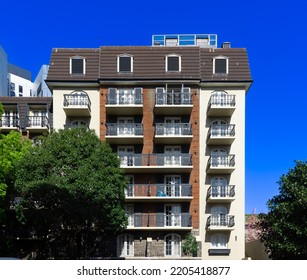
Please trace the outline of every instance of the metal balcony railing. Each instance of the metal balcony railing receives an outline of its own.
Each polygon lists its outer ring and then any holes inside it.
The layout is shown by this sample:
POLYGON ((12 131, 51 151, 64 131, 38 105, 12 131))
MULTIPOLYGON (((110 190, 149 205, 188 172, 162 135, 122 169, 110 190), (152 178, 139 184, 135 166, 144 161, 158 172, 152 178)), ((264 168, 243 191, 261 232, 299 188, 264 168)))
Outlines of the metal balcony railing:
POLYGON ((210 129, 209 130, 209 137, 234 137, 235 135, 235 125, 229 124, 220 124, 218 125, 211 125, 210 129))
POLYGON ((207 227, 224 227, 229 228, 234 227, 235 223, 234 217, 233 215, 221 214, 212 214, 208 217, 207 222, 207 227))
POLYGON ((235 100, 235 95, 223 94, 213 94, 210 99, 209 104, 211 108, 211 106, 220 107, 234 107, 236 103, 235 100))
POLYGON ((164 213, 134 213, 130 219, 129 218, 127 219, 131 221, 129 225, 135 227, 187 227, 191 227, 191 215, 188 213, 172 213, 168 214, 164 213))
POLYGON ((19 128, 20 126, 20 122, 19 117, 15 116, 3 116, 1 117, 0 118, 0 127, 3 128, 19 128))
POLYGON ((140 123, 126 124, 110 123, 106 123, 107 131, 106 135, 111 136, 130 136, 128 135, 135 136, 139 136, 143 135, 143 125, 140 123))
POLYGON ((34 128, 49 128, 49 121, 48 117, 44 116, 31 116, 27 117, 27 127, 34 128))
POLYGON ((122 167, 135 166, 191 166, 192 162, 191 155, 187 153, 177 154, 132 154, 128 153, 126 154, 119 154, 120 162, 122 167))
POLYGON ((160 136, 167 136, 165 135, 175 136, 192 135, 192 131, 190 123, 178 123, 174 124, 166 123, 157 123, 156 126, 155 134, 160 136))
POLYGON ((143 103, 141 91, 135 91, 131 90, 130 92, 118 92, 110 91, 107 96, 107 104, 110 105, 139 105, 143 103))
POLYGON ((215 168, 223 167, 234 167, 235 165, 235 156, 233 155, 228 155, 224 156, 220 155, 212 155, 214 156, 210 156, 209 161, 209 166, 212 168, 217 167, 215 168))
POLYGON ((233 185, 227 185, 223 186, 217 185, 211 185, 208 190, 207 197, 214 198, 230 198, 235 196, 235 186, 233 185))
POLYGON ((127 197, 166 197, 164 198, 175 197, 179 198, 182 197, 192 197, 192 188, 190 184, 133 184, 129 185, 125 192, 127 197))
POLYGON ((64 107, 78 107, 82 108, 83 107, 87 107, 90 112, 91 110, 91 102, 89 96, 85 93, 74 93, 70 94, 64 94, 64 107))
POLYGON ((169 93, 156 93, 156 105, 191 105, 192 103, 192 97, 191 93, 176 93, 173 92, 169 93))

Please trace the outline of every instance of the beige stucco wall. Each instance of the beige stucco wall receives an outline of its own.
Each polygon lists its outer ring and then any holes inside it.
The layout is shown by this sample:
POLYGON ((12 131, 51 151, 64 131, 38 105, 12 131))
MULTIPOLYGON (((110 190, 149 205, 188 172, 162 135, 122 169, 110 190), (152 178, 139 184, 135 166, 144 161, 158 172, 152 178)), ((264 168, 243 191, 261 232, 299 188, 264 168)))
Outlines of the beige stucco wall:
POLYGON ((245 258, 245 237, 244 233, 245 223, 244 213, 245 187, 245 93, 245 89, 235 88, 219 88, 214 87, 210 88, 202 88, 200 95, 200 183, 200 236, 202 243, 202 258, 207 259, 231 259, 238 260, 245 258), (216 175, 207 175, 206 172, 207 163, 209 159, 211 151, 217 148, 223 148, 235 155, 235 169, 231 175, 222 176, 228 178, 228 185, 235 185, 235 199, 233 202, 221 203, 207 203, 207 191, 210 186, 212 177, 216 175), (236 99, 236 107, 231 117, 207 117, 207 110, 211 94, 214 90, 223 90, 230 94, 234 94, 236 99), (226 120, 230 124, 235 124, 235 140, 231 145, 221 146, 214 145, 210 146, 206 146, 208 132, 211 122, 216 119, 226 120), (224 205, 228 210, 228 215, 235 215, 235 225, 231 230, 227 229, 216 231, 206 232, 206 225, 207 219, 210 215, 211 206, 224 205), (215 233, 221 233, 229 236, 228 247, 231 251, 229 256, 209 256, 208 251, 211 247, 210 236, 215 233))
MULTIPOLYGON (((74 88, 67 88, 63 89, 53 89, 53 121, 53 125, 55 130, 62 129, 64 128, 64 124, 68 124, 67 116, 63 108, 64 108, 63 104, 64 100, 64 94, 69 94, 77 90, 74 88)), ((100 98, 98 89, 90 89, 82 88, 77 91, 83 91, 87 93, 91 102, 91 117, 74 117, 69 119, 82 120, 86 119, 90 129, 94 129, 98 137, 100 132, 100 98)))

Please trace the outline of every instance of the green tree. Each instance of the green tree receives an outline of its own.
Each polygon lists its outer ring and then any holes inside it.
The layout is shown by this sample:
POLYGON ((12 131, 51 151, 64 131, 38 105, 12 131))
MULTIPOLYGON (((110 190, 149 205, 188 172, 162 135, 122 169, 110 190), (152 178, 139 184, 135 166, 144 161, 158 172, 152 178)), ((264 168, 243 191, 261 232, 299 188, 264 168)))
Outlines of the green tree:
POLYGON ((307 162, 297 161, 294 168, 290 169, 287 174, 281 176, 279 183, 279 193, 267 202, 269 210, 267 214, 260 214, 259 217, 258 227, 261 240, 263 241, 270 258, 283 260, 290 259, 307 259, 307 162))
POLYGON ((0 101, 0 118, 4 112, 4 109, 2 104, 0 101))
POLYGON ((22 137, 21 133, 15 131, 11 131, 8 135, 0 134, 0 223, 4 217, 5 199, 6 198, 8 189, 13 187, 14 182, 15 178, 16 165, 18 161, 30 148, 33 143, 29 140, 22 137))
POLYGON ((39 144, 33 147, 27 155, 19 162, 16 177, 16 190, 22 198, 22 202, 17 206, 18 218, 21 223, 19 230, 25 238, 32 236, 32 240, 40 240, 36 247, 36 258, 43 259, 51 258, 60 259, 84 259, 105 256, 108 249, 108 233, 113 237, 119 232, 126 227, 127 219, 122 204, 125 198, 124 191, 128 183, 116 154, 112 152, 108 144, 100 140, 93 131, 83 128, 76 128, 53 132, 39 144))
POLYGON ((197 244, 196 237, 190 233, 185 236, 185 241, 184 239, 182 250, 183 248, 183 253, 188 256, 196 256, 197 254, 197 244))

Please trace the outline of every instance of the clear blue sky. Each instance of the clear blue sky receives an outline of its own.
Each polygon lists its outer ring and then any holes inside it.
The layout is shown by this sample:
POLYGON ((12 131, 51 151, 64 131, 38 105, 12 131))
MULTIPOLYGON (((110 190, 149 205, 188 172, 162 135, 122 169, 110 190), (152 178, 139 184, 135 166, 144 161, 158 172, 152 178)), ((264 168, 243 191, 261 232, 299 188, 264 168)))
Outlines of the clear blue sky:
POLYGON ((231 42, 233 48, 247 48, 254 83, 247 95, 246 108, 246 213, 250 213, 255 209, 256 213, 267 211, 266 201, 278 192, 278 181, 281 175, 286 173, 294 164, 294 160, 306 160, 307 126, 307 91, 306 87, 307 73, 307 26, 305 0, 260 0, 256 1, 230 0, 211 1, 204 0, 176 1, 172 0, 138 1, 108 1, 98 0, 76 1, 66 0, 40 1, 36 0, 22 1, 10 0, 12 1, 2 1, 0 11, 0 43, 8 55, 9 62, 30 70, 34 78, 43 63, 48 65, 52 47, 67 47, 94 48, 104 45, 150 45, 152 34, 169 34, 212 33, 218 35, 218 45, 225 41, 231 42))

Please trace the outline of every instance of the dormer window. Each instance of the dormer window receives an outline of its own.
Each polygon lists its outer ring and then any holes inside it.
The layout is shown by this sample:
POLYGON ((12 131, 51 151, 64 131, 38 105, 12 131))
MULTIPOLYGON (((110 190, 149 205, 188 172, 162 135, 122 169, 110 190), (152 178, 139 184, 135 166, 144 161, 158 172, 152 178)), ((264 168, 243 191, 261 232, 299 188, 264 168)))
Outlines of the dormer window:
POLYGON ((213 59, 213 74, 228 74, 228 58, 224 57, 217 57, 213 59))
POLYGON ((133 57, 129 55, 121 55, 117 57, 117 72, 122 72, 126 73, 129 72, 133 72, 133 57))
POLYGON ((84 75, 85 73, 85 58, 79 56, 75 56, 70 59, 70 74, 75 75, 84 75))
POLYGON ((177 55, 173 54, 175 55, 170 55, 166 56, 166 71, 169 72, 176 72, 181 71, 181 57, 177 55))

